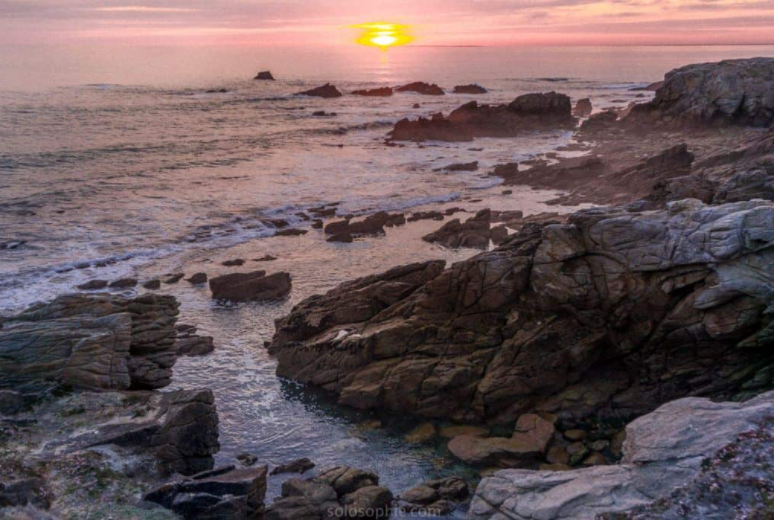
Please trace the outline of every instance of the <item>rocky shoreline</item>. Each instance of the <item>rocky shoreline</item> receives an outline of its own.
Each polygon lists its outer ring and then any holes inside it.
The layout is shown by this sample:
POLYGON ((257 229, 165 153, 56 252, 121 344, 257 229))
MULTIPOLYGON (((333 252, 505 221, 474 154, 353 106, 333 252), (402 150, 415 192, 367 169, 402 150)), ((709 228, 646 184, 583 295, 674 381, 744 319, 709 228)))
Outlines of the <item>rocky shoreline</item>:
MULTIPOLYGON (((178 272, 142 284, 149 292, 133 298, 103 293, 66 295, 0 321, 0 445, 6 462, 0 470, 0 513, 15 518, 53 518, 84 514, 86 502, 92 510, 119 511, 126 518, 347 518, 420 512, 446 515, 471 500, 468 518, 615 518, 661 518, 676 504, 729 515, 767 515, 773 494, 771 459, 762 456, 773 444, 773 59, 754 59, 688 66, 668 73, 652 101, 615 113, 589 115, 588 104, 558 93, 524 95, 503 106, 467 104, 449 114, 397 122, 387 141, 468 141, 553 128, 576 128, 571 146, 525 164, 496 164, 493 172, 507 184, 568 191, 550 202, 604 204, 567 217, 485 209, 468 218, 450 220, 422 239, 451 248, 480 248, 488 251, 447 267, 443 261, 417 262, 347 282, 321 295, 304 298, 280 321, 267 348, 278 359, 278 376, 325 390, 345 406, 420 417, 409 443, 445 437, 450 452, 485 476, 474 491, 458 476, 413 483, 397 496, 381 484, 381 475, 353 467, 320 468, 307 459, 276 467, 270 475, 299 471, 302 476, 285 480, 280 498, 266 500, 268 465, 247 453, 233 464, 214 468, 219 447, 218 411, 210 389, 167 391, 179 355, 208 355, 214 340, 179 322, 176 298, 152 292, 185 278, 178 272), (736 503, 707 492, 716 482, 741 496, 736 503)), ((335 217, 335 207, 310 208, 305 218, 330 241, 349 242, 421 219, 444 220, 462 210, 335 217)), ((256 271, 212 276, 199 272, 186 279, 192 285, 208 284, 216 301, 284 299, 295 282, 287 272, 256 271)), ((439 86, 417 83, 395 89, 441 96, 439 86)), ((333 98, 342 94, 331 84, 301 94, 333 98)), ((82 287, 86 291, 125 287, 121 280, 82 287)), ((353 92, 381 98, 393 91, 353 92)), ((477 84, 460 89, 478 95, 477 84)))

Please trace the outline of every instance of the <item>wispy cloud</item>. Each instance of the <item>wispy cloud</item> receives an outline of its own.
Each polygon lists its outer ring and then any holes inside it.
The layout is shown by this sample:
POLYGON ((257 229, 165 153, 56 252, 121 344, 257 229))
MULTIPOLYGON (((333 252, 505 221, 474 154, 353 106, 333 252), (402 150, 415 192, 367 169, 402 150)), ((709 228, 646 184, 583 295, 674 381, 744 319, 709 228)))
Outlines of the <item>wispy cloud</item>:
POLYGON ((178 13, 195 12, 202 11, 199 9, 177 7, 160 7, 150 6, 131 5, 127 6, 99 7, 90 8, 89 10, 99 12, 133 13, 178 13))

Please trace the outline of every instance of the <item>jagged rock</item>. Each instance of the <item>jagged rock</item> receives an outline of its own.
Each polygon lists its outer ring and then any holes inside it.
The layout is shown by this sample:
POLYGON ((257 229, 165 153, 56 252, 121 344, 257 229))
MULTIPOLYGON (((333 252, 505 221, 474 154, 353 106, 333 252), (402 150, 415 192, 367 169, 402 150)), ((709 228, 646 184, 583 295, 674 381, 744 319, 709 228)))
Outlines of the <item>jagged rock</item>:
POLYGON ((308 458, 300 458, 288 463, 279 465, 272 470, 271 475, 274 475, 284 473, 304 473, 310 469, 314 468, 315 464, 308 458))
POLYGON ((721 185, 713 188, 712 203, 719 204, 756 199, 774 200, 774 188, 773 175, 769 175, 763 170, 758 169, 739 173, 721 185))
POLYGON ((590 417, 630 419, 673 398, 695 394, 723 397, 767 387, 761 367, 772 362, 770 334, 773 326, 773 204, 759 200, 712 206, 686 199, 657 211, 632 212, 619 208, 592 208, 574 213, 567 224, 546 225, 526 224, 502 246, 442 270, 442 263, 414 264, 343 284, 325 295, 309 297, 294 308, 290 315, 276 322, 277 329, 269 350, 278 356, 278 375, 333 391, 341 404, 366 409, 377 408, 465 422, 492 420, 509 424, 528 411, 556 413, 565 430, 590 417), (399 283, 401 275, 412 283, 399 283))
POLYGON ((491 235, 490 224, 490 209, 485 209, 480 211, 473 217, 462 223, 458 218, 448 222, 436 231, 422 237, 426 242, 437 243, 452 248, 464 247, 479 248, 484 249, 488 247, 491 235))
POLYGON ((396 123, 390 134, 390 140, 416 141, 434 140, 456 142, 466 142, 478 137, 513 137, 523 132, 543 128, 572 128, 575 121, 571 114, 571 102, 567 96, 553 92, 521 95, 510 103, 503 105, 480 105, 475 101, 464 104, 445 117, 441 113, 435 114, 428 119, 422 117, 415 121, 404 119, 396 123))
POLYGON ((393 494, 387 488, 375 485, 362 487, 353 492, 346 495, 341 499, 345 512, 347 518, 363 517, 372 518, 387 518, 391 516, 392 508, 393 494))
POLYGON ((288 229, 280 230, 275 233, 275 236, 300 236, 308 233, 308 230, 295 228, 290 228, 288 229))
POLYGON ((329 83, 309 90, 307 90, 299 93, 299 95, 309 96, 313 97, 330 98, 334 98, 341 97, 342 93, 334 86, 329 83))
POLYGON ((455 86, 453 92, 457 94, 483 94, 489 92, 485 88, 479 85, 475 84, 471 84, 467 85, 461 85, 455 86))
POLYGON ((164 283, 169 284, 174 284, 179 282, 186 275, 183 273, 177 273, 171 275, 164 279, 164 283))
MULTIPOLYGON (((553 518, 592 519, 598 516, 631 511, 640 506, 658 503, 675 504, 670 498, 676 489, 690 485, 706 476, 714 460, 726 449, 732 458, 742 443, 773 426, 773 392, 769 392, 743 403, 716 403, 700 398, 687 398, 667 403, 651 413, 637 419, 628 425, 623 458, 620 464, 565 471, 504 470, 482 480, 479 485, 469 511, 469 518, 474 520, 508 518, 524 519, 553 518)), ((738 501, 744 512, 763 503, 759 478, 772 479, 772 464, 760 469, 748 463, 734 473, 735 477, 745 470, 752 473, 753 493, 743 493, 738 501)), ((696 509, 695 504, 703 498, 699 493, 694 499, 694 508, 712 518, 732 517, 723 513, 727 503, 708 504, 707 509, 696 509)), ((651 518, 668 518, 664 516, 647 516, 651 518)), ((726 485, 728 478, 720 486, 726 485)))
POLYGON ((437 211, 426 211, 424 212, 415 212, 408 218, 408 222, 414 222, 420 220, 444 220, 444 213, 437 211))
POLYGON ((425 95, 443 95, 446 93, 437 85, 418 81, 397 87, 395 90, 399 92, 414 92, 425 95))
POLYGON ((270 71, 261 71, 257 73, 257 74, 254 78, 254 80, 269 80, 273 81, 275 79, 270 71))
POLYGON ((213 337, 207 336, 197 335, 193 329, 186 331, 179 331, 176 340, 176 348, 178 356, 201 356, 213 352, 214 348, 214 344, 213 337))
POLYGON ((0 389, 0 415, 11 416, 22 412, 26 407, 25 397, 22 393, 11 390, 0 389))
POLYGON ((389 87, 378 87, 380 88, 367 89, 363 89, 355 90, 351 92, 354 95, 364 96, 371 97, 389 97, 393 95, 393 89, 389 87))
POLYGON ((262 518, 265 510, 264 502, 267 486, 266 475, 268 466, 264 466, 242 469, 227 468, 194 475, 189 479, 164 485, 144 495, 146 501, 153 502, 173 511, 185 519, 206 519, 239 520, 257 518, 262 518))
POLYGON ((708 125, 719 123, 729 123, 759 126, 769 126, 773 124, 774 63, 773 58, 752 58, 688 65, 668 72, 661 87, 657 90, 653 101, 635 106, 627 118, 629 122, 642 124, 648 121, 669 125, 700 123, 708 125))
POLYGON ((588 117, 592 112, 593 108, 591 102, 589 98, 582 98, 584 99, 579 99, 576 103, 572 113, 575 117, 584 118, 588 117))
POLYGON ((61 296, 47 304, 35 304, 16 316, 6 319, 0 332, 0 386, 11 387, 31 382, 52 381, 80 388, 101 389, 160 388, 170 383, 173 366, 176 360, 175 329, 179 305, 173 296, 159 296, 148 294, 131 299, 105 294, 76 294, 61 296))
POLYGON ((258 301, 280 299, 287 295, 291 289, 291 279, 289 273, 281 272, 266 275, 266 271, 261 270, 248 273, 233 273, 216 277, 209 279, 209 285, 214 299, 232 301, 244 301, 253 300, 258 301))
MULTIPOLYGON (((242 465, 247 466, 252 466, 258 461, 258 457, 256 455, 249 453, 242 453, 238 455, 237 454, 236 458, 242 465)), ((273 474, 275 473, 270 473, 273 474)))
POLYGON ((235 259, 232 259, 221 262, 221 265, 229 267, 240 266, 244 265, 247 262, 243 259, 239 258, 235 259))

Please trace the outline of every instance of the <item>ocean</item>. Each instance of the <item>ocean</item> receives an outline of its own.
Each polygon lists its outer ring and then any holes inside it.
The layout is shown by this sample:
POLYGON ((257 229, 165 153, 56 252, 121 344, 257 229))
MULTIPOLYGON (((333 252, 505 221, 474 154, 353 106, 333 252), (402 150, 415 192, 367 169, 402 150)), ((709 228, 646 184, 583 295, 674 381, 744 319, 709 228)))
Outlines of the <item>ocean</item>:
MULTIPOLYGON (((178 360, 173 388, 205 386, 214 389, 221 420, 221 463, 247 450, 273 465, 306 455, 320 465, 348 464, 376 471, 395 493, 430 477, 471 472, 454 461, 442 444, 411 445, 403 440, 414 420, 343 409, 321 394, 274 377, 275 363, 262 346, 273 335, 273 320, 287 314, 294 303, 350 279, 414 261, 441 258, 451 262, 473 256, 475 250, 446 250, 419 239, 442 223, 423 220, 353 244, 328 244, 319 230, 299 237, 275 237, 267 219, 284 219, 291 227, 310 228, 300 213, 313 206, 338 202, 338 214, 433 209, 456 206, 472 211, 485 207, 523 210, 527 214, 578 209, 544 205, 555 193, 515 187, 507 196, 490 170, 496 163, 521 161, 559 149, 571 141, 571 131, 537 132, 513 139, 479 139, 470 143, 432 143, 388 148, 383 139, 396 120, 449 111, 474 98, 486 103, 506 102, 523 93, 557 90, 576 99, 589 96, 596 110, 650 100, 651 93, 632 90, 662 78, 666 71, 688 63, 773 55, 773 47, 607 47, 569 48, 408 47, 388 50, 205 48, 9 48, 0 53, 0 245, 0 315, 15 313, 31 303, 69 292, 88 280, 133 276, 143 280, 173 272, 220 274, 237 270, 220 265, 223 260, 240 257, 249 261, 241 269, 287 270, 293 277, 293 292, 285 302, 224 306, 213 303, 207 289, 182 283, 162 289, 182 301, 182 320, 213 336, 218 350, 206 357, 178 360), (397 85, 416 80, 435 82, 449 92, 444 97, 399 93, 385 99, 346 95, 336 99, 307 98, 295 94, 330 81, 346 94, 354 89, 397 85), (490 92, 481 96, 451 94, 452 86, 477 82, 490 92), (449 163, 479 161, 479 171, 447 173, 435 171, 449 163), (270 69, 277 81, 252 81, 255 72, 270 69), (279 258, 272 262, 252 263, 268 253, 279 258), (365 427, 379 417, 384 428, 365 427)), ((270 479, 270 494, 277 493, 284 475, 270 479)))

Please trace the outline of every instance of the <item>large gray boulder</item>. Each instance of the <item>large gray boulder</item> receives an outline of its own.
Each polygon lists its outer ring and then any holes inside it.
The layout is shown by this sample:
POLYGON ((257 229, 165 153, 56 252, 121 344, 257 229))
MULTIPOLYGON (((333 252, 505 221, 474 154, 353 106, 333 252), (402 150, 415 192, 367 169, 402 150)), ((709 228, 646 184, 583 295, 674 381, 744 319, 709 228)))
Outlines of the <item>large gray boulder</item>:
MULTIPOLYGON (((773 429, 773 392, 768 392, 743 403, 724 402, 717 403, 701 398, 687 398, 670 402, 629 424, 626 429, 627 435, 623 446, 624 456, 620 464, 568 471, 502 470, 480 482, 470 508, 469 518, 473 520, 532 520, 573 519, 591 520, 602 514, 626 512, 656 503, 660 504, 676 490, 690 485, 709 472, 712 465, 739 455, 746 441, 773 429)), ((727 505, 705 504, 699 495, 700 518, 732 518, 727 505)), ((760 493, 741 495, 740 504, 743 512, 761 505, 760 493)), ((755 490, 761 491, 760 478, 772 480, 773 469, 771 464, 749 477, 755 478, 755 490)), ((748 466, 739 468, 742 473, 757 470, 748 466)), ((740 473, 736 472, 728 477, 737 480, 740 473)), ((651 515, 647 518, 668 518, 651 515)), ((729 486, 727 479, 721 485, 729 486)))
POLYGON ((528 224, 500 247, 442 270, 440 264, 417 264, 344 284, 321 296, 308 297, 279 322, 270 349, 278 356, 278 375, 332 391, 342 404, 365 409, 381 409, 466 422, 491 420, 509 425, 525 412, 538 411, 557 414, 561 427, 573 427, 590 417, 630 420, 674 398, 692 395, 729 396, 755 393, 768 386, 766 367, 772 363, 771 334, 773 327, 773 204, 764 200, 711 206, 690 199, 674 202, 662 210, 639 212, 618 208, 595 208, 577 212, 563 225, 528 224))
POLYGON ((774 80, 774 58, 752 58, 688 65, 668 72, 662 85, 651 102, 635 106, 627 117, 627 121, 643 121, 649 119, 663 123, 733 123, 760 126, 769 126, 773 124, 774 80))
POLYGON ((173 296, 147 294, 130 299, 106 294, 73 294, 59 297, 49 303, 35 304, 19 314, 3 321, 0 330, 0 388, 45 382, 56 382, 77 388, 98 389, 154 389, 164 387, 170 383, 177 354, 175 329, 179 304, 173 296))

